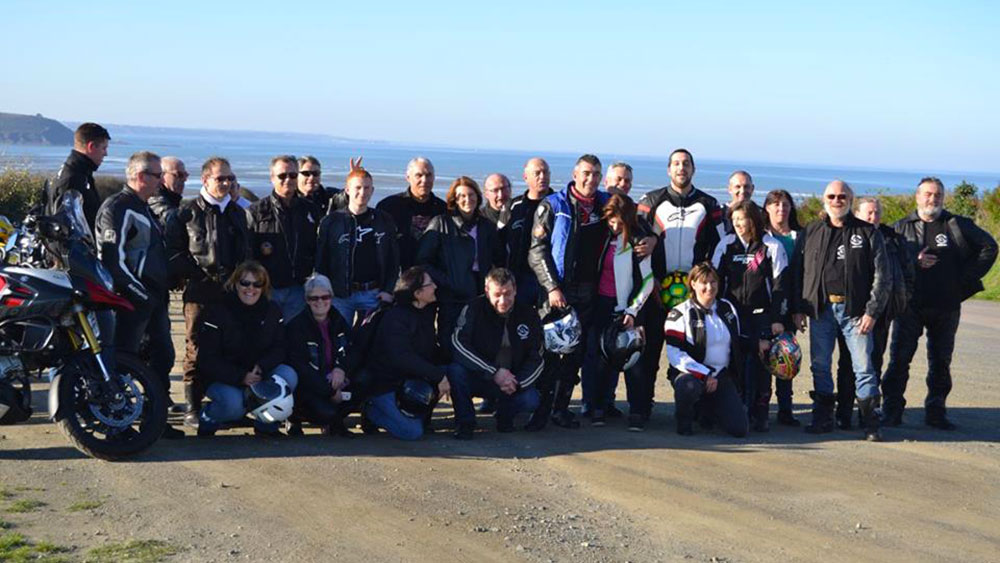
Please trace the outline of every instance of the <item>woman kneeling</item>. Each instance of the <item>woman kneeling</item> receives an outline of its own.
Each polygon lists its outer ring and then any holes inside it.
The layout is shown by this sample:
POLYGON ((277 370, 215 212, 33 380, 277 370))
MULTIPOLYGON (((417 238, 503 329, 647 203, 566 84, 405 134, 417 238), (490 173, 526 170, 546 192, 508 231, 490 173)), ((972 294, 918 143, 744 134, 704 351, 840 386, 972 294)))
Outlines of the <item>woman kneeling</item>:
MULTIPOLYGON (((266 269, 257 261, 245 261, 238 266, 224 286, 225 292, 221 301, 206 308, 198 330, 199 345, 196 360, 197 367, 207 384, 206 395, 212 401, 202 409, 199 420, 198 436, 211 436, 226 423, 241 420, 254 405, 249 400, 251 387, 269 378, 280 379, 286 383, 288 392, 293 391, 297 384, 297 373, 284 362, 286 354, 284 330, 280 308, 268 299, 270 284, 266 269)), ((254 420, 255 433, 259 435, 282 436, 278 426, 282 420, 291 414, 290 410, 266 420, 254 420)))
POLYGON ((717 420, 726 432, 737 437, 744 437, 748 431, 747 413, 736 385, 743 365, 745 339, 741 333, 739 317, 733 304, 724 299, 716 299, 719 288, 719 276, 709 263, 702 263, 695 266, 689 274, 691 298, 670 311, 665 324, 665 339, 670 367, 669 374, 675 390, 675 404, 678 434, 691 436, 696 411, 702 415, 701 420, 717 420))

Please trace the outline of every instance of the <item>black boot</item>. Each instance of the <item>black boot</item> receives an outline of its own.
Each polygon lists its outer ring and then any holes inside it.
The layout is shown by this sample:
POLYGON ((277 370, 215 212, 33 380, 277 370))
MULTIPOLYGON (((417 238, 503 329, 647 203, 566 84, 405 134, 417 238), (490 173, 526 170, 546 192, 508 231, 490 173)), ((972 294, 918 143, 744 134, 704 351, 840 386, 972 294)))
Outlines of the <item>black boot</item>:
POLYGON ((804 428, 805 432, 813 434, 831 433, 834 428, 833 413, 836 397, 832 394, 828 394, 811 391, 810 396, 814 402, 812 413, 812 422, 804 428))
POLYGON ((876 396, 865 399, 858 399, 858 406, 863 425, 865 437, 866 441, 878 442, 882 441, 882 436, 880 430, 880 421, 877 409, 879 405, 879 397, 876 396))
POLYGON ((524 430, 534 432, 543 430, 547 424, 552 411, 554 397, 551 389, 539 389, 540 395, 539 405, 531 416, 524 430))
POLYGON ((766 404, 758 404, 753 407, 753 424, 752 429, 756 432, 769 432, 769 404, 765 403, 766 404))
POLYGON ((777 415, 777 421, 779 425, 797 427, 801 425, 800 421, 795 417, 793 411, 790 409, 779 408, 777 415))
POLYGON ((551 418, 552 423, 563 428, 580 428, 580 423, 573 412, 569 410, 569 405, 574 384, 563 381, 557 381, 554 393, 553 411, 551 418))
POLYGON ((934 407, 925 407, 925 424, 934 428, 947 431, 954 431, 957 427, 947 418, 945 406, 936 406, 934 407))
POLYGON ((189 427, 196 429, 199 427, 199 414, 201 410, 203 395, 201 391, 195 383, 184 382, 184 392, 186 404, 186 411, 184 417, 184 424, 189 427))
POLYGON ((852 417, 854 409, 853 399, 849 402, 843 399, 838 397, 836 408, 836 427, 842 430, 848 430, 852 429, 852 417))

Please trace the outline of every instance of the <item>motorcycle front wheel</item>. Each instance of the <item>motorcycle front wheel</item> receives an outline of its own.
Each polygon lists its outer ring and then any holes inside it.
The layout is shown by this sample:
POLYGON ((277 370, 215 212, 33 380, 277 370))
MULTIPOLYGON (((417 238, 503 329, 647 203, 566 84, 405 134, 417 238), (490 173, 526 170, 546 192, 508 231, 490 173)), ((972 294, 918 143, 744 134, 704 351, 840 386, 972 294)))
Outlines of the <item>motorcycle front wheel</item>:
POLYGON ((103 460, 114 461, 131 457, 149 448, 163 433, 167 417, 167 396, 162 384, 148 367, 132 354, 116 353, 118 390, 114 394, 100 390, 96 364, 88 362, 92 373, 85 369, 69 369, 61 375, 57 392, 62 415, 56 422, 60 429, 77 449, 89 456, 103 460))

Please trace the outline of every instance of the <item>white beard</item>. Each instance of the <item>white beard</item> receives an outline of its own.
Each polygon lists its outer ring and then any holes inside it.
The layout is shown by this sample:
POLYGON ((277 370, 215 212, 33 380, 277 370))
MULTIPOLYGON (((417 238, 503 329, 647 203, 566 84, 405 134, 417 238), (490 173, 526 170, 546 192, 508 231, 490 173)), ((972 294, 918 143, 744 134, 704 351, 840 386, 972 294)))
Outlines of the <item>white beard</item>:
POLYGON ((943 209, 943 205, 938 206, 924 207, 918 207, 918 215, 922 218, 932 220, 936 219, 941 213, 943 209))
POLYGON ((826 213, 831 219, 835 219, 839 220, 845 218, 850 212, 850 207, 846 206, 840 210, 836 210, 830 207, 828 203, 824 202, 823 206, 826 213))

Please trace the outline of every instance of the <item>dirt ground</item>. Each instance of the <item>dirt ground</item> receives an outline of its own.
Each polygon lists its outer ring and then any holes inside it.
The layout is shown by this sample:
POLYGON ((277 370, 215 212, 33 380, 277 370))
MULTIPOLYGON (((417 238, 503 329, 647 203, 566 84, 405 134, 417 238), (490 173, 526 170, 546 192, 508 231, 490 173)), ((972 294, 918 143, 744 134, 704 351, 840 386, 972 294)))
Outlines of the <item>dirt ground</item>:
MULTIPOLYGON (((925 360, 920 352, 914 363, 905 427, 885 430, 886 442, 877 445, 860 440, 860 431, 840 431, 817 438, 783 426, 742 440, 704 432, 685 438, 674 433, 672 394, 662 377, 657 389, 658 404, 645 434, 626 433, 623 421, 613 419, 607 427, 498 435, 485 417, 474 442, 457 442, 450 437, 450 408, 438 409, 435 434, 413 444, 387 437, 326 438, 311 428, 302 439, 263 440, 240 428, 207 440, 161 441, 132 463, 107 463, 85 458, 45 419, 45 395, 40 385, 34 400, 39 412, 25 425, 0 428, 0 519, 28 538, 74 548, 66 556, 81 559, 90 547, 132 539, 158 539, 180 549, 175 561, 355 561, 778 561, 1000 561, 1000 384, 997 379, 1000 304, 972 301, 965 305, 953 366, 955 385, 949 404, 959 431, 941 432, 922 426, 925 360), (34 500, 45 504, 27 512, 13 512, 15 502, 34 500)), ((807 371, 796 383, 797 412, 805 420, 810 383, 807 371)), ((175 339, 181 338, 182 324, 175 318, 175 339)), ((619 386, 619 405, 624 408, 624 384, 619 386)))

